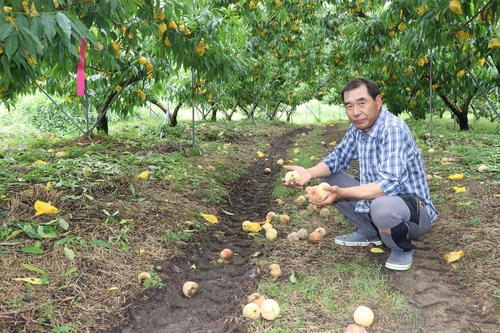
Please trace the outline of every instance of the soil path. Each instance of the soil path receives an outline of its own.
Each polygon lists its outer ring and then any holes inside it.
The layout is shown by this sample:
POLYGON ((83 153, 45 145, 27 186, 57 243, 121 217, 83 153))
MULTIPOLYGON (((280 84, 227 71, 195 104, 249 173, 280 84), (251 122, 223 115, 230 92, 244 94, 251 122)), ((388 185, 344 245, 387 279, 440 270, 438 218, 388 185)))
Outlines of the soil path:
MULTIPOLYGON (((274 170, 269 174, 261 173, 266 162, 262 160, 252 165, 246 174, 233 188, 228 199, 227 207, 222 207, 219 216, 220 224, 209 229, 198 240, 198 246, 185 246, 184 256, 158 263, 166 284, 162 290, 151 289, 145 290, 132 301, 125 316, 127 322, 115 325, 110 331, 116 333, 134 333, 138 332, 175 333, 226 333, 247 332, 245 325, 246 319, 241 316, 242 303, 254 289, 254 285, 260 276, 259 269, 253 264, 252 255, 258 251, 252 238, 241 231, 241 223, 245 220, 261 221, 272 206, 271 194, 277 181, 279 170, 274 170), (184 282, 190 280, 199 283, 199 294, 189 299, 183 296, 181 289, 184 282), (234 252, 234 258, 230 264, 215 263, 222 248, 231 248, 234 252), (235 215, 225 215, 222 210, 230 212, 235 215)), ((441 265, 441 255, 448 247, 450 239, 439 227, 435 227, 422 240, 416 241, 417 248, 413 268, 406 272, 394 272, 381 268, 392 279, 397 289, 408 295, 409 301, 418 311, 419 316, 414 327, 401 327, 396 323, 391 323, 392 327, 372 328, 369 332, 438 332, 451 333, 474 332, 500 332, 500 323, 497 317, 492 317, 486 314, 480 299, 474 299, 460 283, 452 265, 441 265)), ((286 159, 286 153, 301 130, 297 130, 270 141, 269 156, 286 159)), ((336 127, 325 126, 325 142, 340 141, 343 132, 336 127)), ((383 266, 385 258, 375 256, 383 266)))
MULTIPOLYGON (((245 320, 241 315, 241 300, 245 299, 253 291, 255 282, 261 274, 250 258, 260 249, 255 247, 253 238, 242 232, 241 225, 244 220, 257 221, 264 220, 271 206, 271 195, 280 172, 279 168, 272 168, 271 173, 265 174, 261 171, 270 163, 259 159, 234 186, 229 196, 227 207, 223 207, 218 215, 220 223, 215 227, 208 229, 204 235, 199 238, 197 247, 186 246, 185 256, 174 260, 158 263, 162 268, 162 276, 166 276, 166 286, 161 290, 148 289, 137 298, 129 308, 128 312, 129 322, 116 327, 111 331, 125 333, 148 332, 164 333, 185 332, 221 333, 242 332, 246 331, 245 320), (199 285, 199 294, 189 299, 182 294, 182 286, 185 281, 196 281, 199 285), (231 248, 234 254, 232 262, 226 264, 216 263, 223 248, 231 248), (229 215, 224 214, 222 209, 233 214, 229 215)), ((296 130, 269 142, 268 155, 277 159, 285 157, 287 150, 293 142, 293 138, 301 134, 304 130, 296 130)))

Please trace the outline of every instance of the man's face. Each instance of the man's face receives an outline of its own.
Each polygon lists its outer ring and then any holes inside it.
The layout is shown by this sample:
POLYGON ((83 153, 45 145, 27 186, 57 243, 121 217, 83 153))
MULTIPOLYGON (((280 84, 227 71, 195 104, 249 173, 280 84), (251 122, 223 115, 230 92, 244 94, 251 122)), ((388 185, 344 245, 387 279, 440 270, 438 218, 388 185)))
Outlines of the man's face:
POLYGON ((366 86, 362 85, 362 86, 344 93, 344 104, 346 111, 346 113, 350 120, 358 129, 362 130, 367 134, 380 114, 382 103, 381 97, 379 94, 375 100, 369 95, 366 86))

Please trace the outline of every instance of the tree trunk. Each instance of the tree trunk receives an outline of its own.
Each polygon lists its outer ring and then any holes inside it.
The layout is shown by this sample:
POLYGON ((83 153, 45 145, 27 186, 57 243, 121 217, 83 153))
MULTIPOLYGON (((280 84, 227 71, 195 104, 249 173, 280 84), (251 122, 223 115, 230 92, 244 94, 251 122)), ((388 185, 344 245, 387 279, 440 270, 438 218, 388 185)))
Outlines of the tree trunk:
POLYGON ((277 111, 278 113, 278 108, 281 104, 283 100, 282 100, 278 102, 275 106, 271 114, 270 115, 270 120, 274 120, 276 119, 277 111))
POLYGON ((440 92, 438 92, 439 95, 457 118, 459 124, 460 130, 465 131, 469 130, 468 116, 468 112, 469 104, 472 99, 476 93, 478 89, 477 88, 465 98, 461 108, 459 109, 449 98, 449 97, 440 92))
MULTIPOLYGON (((96 128, 103 131, 108 135, 108 126, 107 111, 111 106, 115 99, 115 96, 119 95, 120 92, 116 91, 116 89, 114 89, 108 93, 108 94, 101 105, 97 109, 98 119, 96 128)), ((140 79, 136 76, 133 76, 128 79, 118 84, 122 86, 122 90, 126 88, 126 87, 135 83, 140 79)))
POLYGON ((230 121, 232 120, 232 116, 233 116, 235 112, 237 107, 239 106, 240 102, 237 102, 232 108, 230 112, 228 114, 226 111, 225 116, 226 120, 230 121))
POLYGON ((244 107, 240 104, 237 105, 240 107, 240 108, 244 113, 247 117, 248 118, 250 118, 251 115, 249 111, 244 107))
POLYGON ((217 105, 214 103, 214 104, 210 106, 212 106, 211 113, 211 120, 212 122, 216 122, 217 120, 217 105))
POLYGON ((170 120, 170 124, 173 128, 174 127, 178 124, 177 117, 179 110, 181 107, 184 101, 185 100, 178 102, 178 103, 175 107, 173 112, 172 113, 170 120))
MULTIPOLYGON (((155 105, 162 110, 165 114, 169 113, 168 109, 164 106, 162 102, 161 102, 157 99, 156 98, 152 98, 150 101, 151 103, 155 105)), ((169 124, 173 123, 172 122, 172 114, 169 114, 169 124)))

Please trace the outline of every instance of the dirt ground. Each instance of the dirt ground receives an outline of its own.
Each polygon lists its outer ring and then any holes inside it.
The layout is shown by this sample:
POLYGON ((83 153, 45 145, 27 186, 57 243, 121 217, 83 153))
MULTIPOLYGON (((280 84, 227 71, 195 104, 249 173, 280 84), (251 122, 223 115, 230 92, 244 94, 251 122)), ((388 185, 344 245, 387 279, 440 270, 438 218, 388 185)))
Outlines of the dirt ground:
MULTIPOLYGON (((185 197, 173 195, 176 204, 164 209, 160 199, 138 205, 133 215, 134 221, 146 221, 136 227, 141 229, 139 246, 147 249, 156 258, 165 258, 154 263, 155 270, 166 285, 161 289, 142 289, 133 284, 122 283, 119 287, 130 291, 122 296, 94 295, 103 299, 102 303, 116 307, 116 313, 105 313, 99 308, 92 309, 95 321, 103 323, 92 332, 127 333, 145 332, 168 333, 227 333, 252 332, 251 323, 240 313, 247 297, 265 273, 255 263, 254 257, 267 251, 286 257, 288 253, 271 248, 272 245, 257 245, 253 237, 241 230, 243 220, 259 221, 264 219, 266 211, 280 211, 271 195, 281 171, 274 167, 270 174, 262 174, 263 169, 280 158, 286 159, 287 151, 304 130, 298 129, 277 137, 270 137, 267 154, 272 157, 271 161, 262 159, 245 165, 246 172, 232 187, 226 202, 219 207, 218 216, 220 223, 216 226, 208 225, 206 232, 195 234, 196 247, 179 240, 173 247, 165 247, 154 234, 151 215, 171 216, 186 214, 185 197), (189 280, 199 283, 199 292, 190 299, 182 295, 181 285, 189 280), (221 248, 231 248, 235 254, 230 263, 216 264, 221 248)), ((455 198, 448 183, 435 181, 431 185, 433 192, 448 193, 443 201, 436 204, 441 213, 436 224, 427 235, 414 242, 417 247, 412 268, 405 272, 394 272, 384 268, 385 256, 369 255, 381 265, 382 273, 390 279, 398 290, 408 296, 409 303, 418 310, 418 332, 460 333, 465 332, 500 332, 500 302, 496 293, 500 280, 498 255, 500 199, 492 197, 492 193, 500 193, 499 181, 492 178, 488 181, 469 181, 467 195, 481 198, 474 212, 483 222, 482 228, 471 228, 469 224, 467 197, 455 198), (444 252, 460 250, 467 254, 457 263, 445 264, 442 259, 444 252), (481 266, 477 261, 489 259, 491 264, 481 266)), ((90 224, 103 208, 113 211, 119 207, 119 193, 130 186, 130 178, 115 182, 114 189, 105 184, 93 191, 103 198, 101 206, 87 208, 83 204, 66 201, 66 210, 73 211, 72 220, 87 221, 86 230, 89 234, 104 232, 90 224)), ((28 313, 41 310, 33 305, 22 314, 5 311, 0 312, 0 332, 30 332, 28 313)), ((80 259, 87 274, 95 273, 102 282, 117 277, 110 267, 103 267, 98 259, 99 249, 93 248, 93 253, 80 259)), ((58 302, 79 295, 78 288, 89 287, 98 283, 94 280, 86 280, 83 272, 67 291, 53 292, 58 302)), ((368 332, 415 332, 415 327, 401 327, 386 316, 382 325, 373 325, 368 332)), ((321 327, 307 332, 337 332, 343 319, 318 318, 321 327)), ((346 128, 324 126, 323 133, 325 142, 340 141, 346 128)), ((117 270, 138 268, 144 262, 116 257, 117 270)), ((331 246, 332 251, 343 251, 345 261, 351 260, 359 254, 359 248, 342 248, 331 246)), ((30 204, 21 197, 8 208, 21 211, 30 204)), ((328 223, 332 238, 338 230, 333 220, 328 223)), ((2 259, 5 268, 20 258, 2 259)), ((237 163, 238 156, 230 156, 222 163, 237 163)), ((43 199, 43 193, 28 193, 24 196, 43 199)), ((136 191, 147 191, 144 185, 135 182, 136 191)), ((426 159, 429 171, 435 161, 426 159)), ((161 186, 154 191, 174 191, 161 186)), ((280 226, 279 234, 287 232, 286 226, 280 226)), ((57 266, 58 259, 51 258, 57 266)), ((325 146, 325 154, 331 149, 325 146)), ((357 172, 354 165, 351 172, 357 172)))
MULTIPOLYGON (((134 300, 127 311, 126 321, 113 328, 112 333, 155 332, 208 332, 212 333, 249 332, 241 315, 241 309, 245 299, 252 291, 255 283, 259 278, 261 270, 252 263, 252 255, 260 250, 254 246, 253 238, 240 231, 242 220, 263 218, 254 212, 266 212, 277 208, 270 196, 278 176, 277 170, 264 176, 261 172, 267 162, 263 161, 250 166, 246 175, 233 188, 227 206, 221 208, 235 213, 233 217, 225 216, 218 227, 212 230, 224 230, 224 235, 209 233, 199 239, 200 245, 195 251, 186 251, 182 257, 160 263, 167 280, 167 287, 159 291, 145 291, 134 300), (214 265, 209 262, 217 257, 220 249, 227 247, 234 249, 236 256, 234 263, 226 265, 214 265), (187 280, 197 281, 200 286, 200 295, 191 299, 182 296, 178 286, 187 280), (194 263, 197 269, 190 269, 194 263)), ((442 253, 462 249, 473 248, 476 235, 470 234, 463 225, 452 226, 454 220, 464 220, 459 211, 445 216, 441 216, 429 234, 415 241, 417 248, 412 269, 406 272, 395 272, 382 268, 384 274, 391 278, 398 290, 407 295, 411 305, 418 309, 420 325, 429 332, 461 333, 466 332, 500 332, 499 300, 486 295, 490 289, 481 288, 492 279, 498 283, 499 263, 477 281, 465 281, 463 277, 471 267, 461 267, 458 273, 456 264, 443 264, 442 253)), ((284 157, 300 130, 275 139, 271 142, 269 156, 284 157)), ((482 210, 485 215, 483 220, 492 220, 494 230, 489 237, 498 236, 498 219, 499 201, 484 201, 482 210)), ((342 132, 334 127, 325 127, 325 142, 340 141, 342 132)), ((393 322, 394 327, 374 328, 369 332, 409 332, 409 328, 401 328, 393 322)), ((383 266, 386 257, 373 256, 383 266)), ((472 182, 469 191, 475 193, 472 182)), ((357 250, 349 249, 354 257, 357 250)))

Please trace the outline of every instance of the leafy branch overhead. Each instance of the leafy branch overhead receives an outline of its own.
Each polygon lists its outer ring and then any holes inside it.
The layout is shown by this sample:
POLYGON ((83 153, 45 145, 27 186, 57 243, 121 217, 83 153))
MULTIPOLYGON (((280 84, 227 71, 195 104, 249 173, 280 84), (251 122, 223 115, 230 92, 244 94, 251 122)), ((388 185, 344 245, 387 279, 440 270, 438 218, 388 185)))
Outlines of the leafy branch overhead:
POLYGON ((219 109, 229 120, 235 112, 241 112, 250 119, 259 114, 259 108, 265 108, 267 118, 276 119, 282 111, 289 120, 298 105, 315 98, 332 103, 339 103, 338 91, 347 80, 355 76, 367 76, 380 84, 386 106, 395 113, 409 112, 414 118, 421 119, 428 113, 430 98, 435 108, 448 109, 456 116, 462 130, 469 129, 467 116, 471 111, 498 119, 498 111, 492 102, 499 79, 500 68, 499 3, 493 0, 453 1, 446 0, 411 2, 362 1, 352 2, 303 0, 299 1, 230 1, 200 0, 176 1, 94 0, 73 2, 69 0, 5 0, 0 2, 0 72, 0 96, 7 105, 13 105, 19 96, 36 91, 38 85, 51 94, 65 97, 64 107, 91 108, 101 120, 108 109, 125 116, 134 113, 134 108, 150 102, 169 113, 160 101, 167 101, 208 106, 214 120, 219 109), (85 58, 85 74, 88 99, 76 96, 76 74, 82 48, 82 38, 86 41, 85 58))

